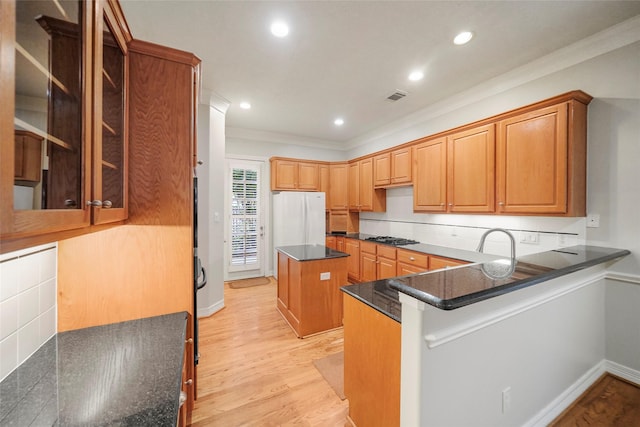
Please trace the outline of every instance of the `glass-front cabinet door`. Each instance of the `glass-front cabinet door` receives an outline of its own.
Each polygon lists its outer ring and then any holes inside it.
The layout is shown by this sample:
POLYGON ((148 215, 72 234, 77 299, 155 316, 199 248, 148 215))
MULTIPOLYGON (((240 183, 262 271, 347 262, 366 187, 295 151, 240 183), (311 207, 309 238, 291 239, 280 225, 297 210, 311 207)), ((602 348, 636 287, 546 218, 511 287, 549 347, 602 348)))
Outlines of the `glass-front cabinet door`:
POLYGON ((2 193, 2 240, 86 226, 90 220, 90 212, 84 201, 89 188, 90 177, 85 172, 90 153, 87 143, 90 133, 91 80, 84 77, 90 74, 91 26, 91 13, 80 0, 18 0, 14 1, 2 1, 2 61, 0 78, 2 82, 2 160, 3 172, 0 184, 2 193))
POLYGON ((99 9, 96 27, 95 74, 95 85, 94 89, 96 94, 94 113, 96 125, 94 132, 94 160, 93 199, 91 203, 93 207, 93 223, 98 224, 127 218, 127 155, 126 96, 127 92, 126 81, 127 60, 125 36, 118 25, 111 5, 105 1, 104 7, 99 9))
POLYGON ((127 215, 127 62, 126 47, 131 38, 117 3, 110 0, 0 0, 0 95, 3 103, 0 112, 0 238, 3 251, 22 238, 36 238, 51 233, 125 219, 127 215))

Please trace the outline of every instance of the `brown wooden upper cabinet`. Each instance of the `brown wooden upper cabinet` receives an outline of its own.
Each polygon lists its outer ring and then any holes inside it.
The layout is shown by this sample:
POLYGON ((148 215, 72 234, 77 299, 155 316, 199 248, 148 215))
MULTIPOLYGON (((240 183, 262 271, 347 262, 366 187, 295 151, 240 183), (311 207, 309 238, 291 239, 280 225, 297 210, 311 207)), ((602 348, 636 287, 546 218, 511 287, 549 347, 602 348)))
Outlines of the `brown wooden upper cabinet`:
POLYGON ((309 162, 292 159, 271 158, 271 191, 319 191, 320 184, 319 163, 309 162))
POLYGON ((328 164, 319 164, 319 191, 325 193, 325 210, 330 210, 330 169, 328 164))
POLYGON ((330 210, 347 210, 349 207, 349 188, 348 184, 349 176, 349 165, 346 163, 332 163, 329 167, 330 191, 329 195, 330 203, 330 210))
POLYGON ((447 207, 449 212, 466 213, 490 213, 495 211, 494 195, 495 191, 495 124, 491 124, 453 134, 447 137, 448 166, 447 183, 447 207))
POLYGON ((386 191, 383 189, 374 189, 374 177, 373 156, 353 162, 349 163, 348 187, 349 203, 349 209, 355 211, 363 211, 384 212, 386 209, 386 191))
POLYGON ((414 161, 413 174, 414 191, 413 196, 413 209, 417 212, 447 212, 447 142, 446 137, 440 137, 417 144, 413 148, 413 157, 414 161))
POLYGON ((42 147, 43 137, 32 132, 20 130, 15 130, 15 146, 14 169, 14 175, 15 185, 34 187, 40 184, 41 179, 42 161, 42 147))
POLYGON ((586 129, 587 105, 592 98, 579 92, 574 99, 514 116, 498 122, 497 157, 496 165, 497 177, 497 212, 508 214, 544 214, 574 216, 586 216, 586 129))
POLYGON ((414 171, 414 211, 473 213, 489 213, 494 211, 494 176, 495 138, 494 125, 490 124, 420 143, 414 147, 415 166, 414 171))
POLYGON ((3 42, 0 69, 0 93, 4 103, 0 118, 0 134, 2 142, 2 172, 0 179, 2 209, 0 232, 4 251, 20 247, 19 239, 85 227, 91 224, 126 219, 126 46, 131 37, 122 18, 117 1, 61 0, 57 2, 0 1, 0 14, 7 18, 0 29, 3 42), (29 131, 43 140, 40 179, 28 192, 18 188, 14 199, 15 154, 14 135, 16 131, 29 131), (116 88, 111 93, 102 88, 108 74, 116 88), (114 214, 102 216, 100 212, 110 206, 115 207, 114 214), (117 170, 117 174, 105 172, 105 168, 117 170), (103 135, 104 129, 112 134, 114 138, 103 135), (111 204, 102 203, 108 196, 111 204))
POLYGON ((389 187, 407 185, 412 184, 412 148, 409 146, 374 156, 374 187, 389 187))

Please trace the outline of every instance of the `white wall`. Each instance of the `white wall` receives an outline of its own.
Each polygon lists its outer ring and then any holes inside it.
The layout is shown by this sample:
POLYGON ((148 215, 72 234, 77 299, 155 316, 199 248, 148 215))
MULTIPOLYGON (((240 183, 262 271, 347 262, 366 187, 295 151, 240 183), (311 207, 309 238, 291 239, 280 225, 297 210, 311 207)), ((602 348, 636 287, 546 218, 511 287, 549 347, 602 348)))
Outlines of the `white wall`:
MULTIPOLYGON (((575 389, 571 401, 595 378, 585 378, 605 357, 605 284, 601 276, 604 266, 599 266, 515 292, 451 311, 440 310, 427 305, 419 318, 419 328, 405 322, 406 305, 403 301, 403 342, 402 391, 407 392, 405 378, 418 374, 421 379, 417 389, 402 396, 404 406, 402 425, 441 426, 520 426, 541 416, 540 412, 568 389, 575 389), (405 365, 405 344, 409 341, 419 342, 419 357, 413 361, 415 366, 405 365), (503 409, 503 393, 508 388, 510 395, 509 409, 503 409), (414 413, 414 419, 405 416, 414 413)), ((556 414, 564 408, 554 407, 556 414)))
POLYGON ((238 157, 247 156, 251 158, 260 157, 269 158, 275 156, 324 161, 337 161, 348 160, 345 147, 332 143, 320 141, 310 141, 306 138, 263 132, 249 132, 232 129, 228 131, 226 142, 226 154, 238 157))
POLYGON ((202 102, 198 109, 198 159, 204 163, 197 167, 197 172, 199 185, 198 216, 198 237, 199 255, 206 271, 208 281, 207 285, 198 292, 198 317, 204 317, 212 314, 224 307, 224 281, 223 277, 224 267, 224 194, 221 190, 224 180, 225 122, 225 115, 228 103, 214 94, 203 90, 202 102))
MULTIPOLYGON (((375 150, 389 147, 490 116, 576 89, 582 90, 595 97, 589 106, 588 129, 588 157, 587 212, 600 214, 600 228, 585 228, 587 224, 580 220, 549 218, 480 217, 468 215, 441 215, 413 214, 409 207, 411 188, 399 193, 387 190, 389 194, 404 207, 401 212, 396 211, 383 214, 361 214, 361 230, 384 230, 385 225, 377 223, 373 220, 397 220, 398 224, 386 224, 389 230, 411 230, 419 235, 429 234, 419 225, 402 225, 401 221, 411 221, 417 224, 451 224, 491 226, 504 220, 510 228, 573 233, 578 244, 584 239, 589 244, 629 249, 634 253, 615 265, 614 270, 640 276, 640 222, 636 219, 640 208, 640 169, 637 164, 640 156, 640 43, 636 42, 623 47, 515 86, 510 83, 511 75, 492 81, 490 87, 484 87, 482 98, 472 90, 468 96, 476 101, 464 103, 459 95, 450 105, 442 103, 443 111, 450 111, 439 116, 431 110, 424 111, 423 117, 414 114, 412 126, 403 121, 395 133, 388 128, 369 135, 369 139, 355 141, 358 145, 349 152, 350 158, 375 150), (452 110, 456 103, 462 105, 452 110)), ((463 244, 460 239, 445 239, 449 227, 440 229, 439 239, 453 245, 463 244)), ((519 245, 520 252, 537 250, 534 246, 519 245)), ((536 74, 535 70, 522 69, 522 73, 536 74)), ((470 240, 478 237, 471 231, 470 240)), ((542 251, 547 248, 547 244, 539 246, 542 251)), ((545 233, 545 237, 559 238, 545 233)))
POLYGON ((0 381, 26 360, 43 344, 57 332, 57 244, 54 243, 0 255, 0 381))

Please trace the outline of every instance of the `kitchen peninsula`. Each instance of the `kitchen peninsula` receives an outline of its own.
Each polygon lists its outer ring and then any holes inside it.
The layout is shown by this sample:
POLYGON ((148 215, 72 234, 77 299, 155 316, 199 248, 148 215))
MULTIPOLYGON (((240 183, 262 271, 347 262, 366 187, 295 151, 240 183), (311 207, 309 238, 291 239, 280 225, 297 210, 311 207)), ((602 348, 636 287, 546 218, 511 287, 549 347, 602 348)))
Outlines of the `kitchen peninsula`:
POLYGON ((350 416, 357 425, 362 424, 361 414, 380 411, 373 419, 384 419, 391 412, 400 415, 393 424, 412 425, 523 425, 582 375, 600 362, 598 323, 601 319, 604 303, 603 272, 608 264, 628 255, 630 251, 592 246, 575 246, 517 258, 514 266, 500 259, 430 272, 352 285, 342 288, 345 295, 345 392, 350 400, 350 416), (366 347, 375 343, 352 343, 367 333, 361 323, 351 320, 363 314, 377 322, 370 328, 389 331, 394 322, 399 325, 394 335, 384 337, 390 343, 401 343, 398 348, 385 350, 385 360, 371 359, 365 363, 377 363, 374 375, 352 378, 351 368, 367 373, 367 367, 358 370, 350 352, 354 348, 366 347), (388 378, 383 383, 395 387, 401 396, 413 396, 392 407, 385 407, 376 399, 351 399, 350 395, 367 396, 360 391, 377 386, 378 373, 385 362, 389 364, 384 371, 387 375, 396 371, 397 383, 388 378), (517 407, 505 413, 502 394, 518 395, 517 407), (549 378, 544 387, 535 390, 535 377, 549 378), (497 278, 506 268, 512 268, 509 277, 497 278), (463 404, 466 411, 455 411, 463 404))
POLYGON ((278 252, 278 266, 277 309, 292 328, 296 334, 300 338, 340 327, 342 323, 343 308, 340 287, 347 284, 347 260, 348 254, 320 245, 296 245, 276 248, 278 252))

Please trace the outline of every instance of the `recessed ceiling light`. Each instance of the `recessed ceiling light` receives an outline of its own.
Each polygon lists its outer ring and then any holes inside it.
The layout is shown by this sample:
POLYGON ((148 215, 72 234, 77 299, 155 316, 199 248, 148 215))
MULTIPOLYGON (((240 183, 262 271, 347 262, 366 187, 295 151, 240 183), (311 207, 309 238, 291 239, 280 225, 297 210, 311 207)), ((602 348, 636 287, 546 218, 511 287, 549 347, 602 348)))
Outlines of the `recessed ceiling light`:
POLYGON ((248 102, 241 102, 239 105, 241 109, 249 109, 251 108, 251 104, 248 102))
POLYGON ((342 126, 344 124, 344 120, 341 118, 337 118, 334 120, 334 124, 337 126, 342 126))
POLYGON ((289 32, 289 28, 287 24, 285 22, 281 21, 276 21, 271 24, 271 25, 270 29, 272 34, 277 37, 282 38, 287 36, 289 32))
POLYGON ((465 44, 471 40, 473 36, 473 32, 465 31, 460 33, 454 38, 454 44, 458 45, 462 45, 465 44))
POLYGON ((424 78, 424 73, 421 71, 414 71, 409 74, 408 79, 412 81, 418 81, 424 78))

